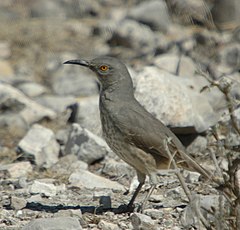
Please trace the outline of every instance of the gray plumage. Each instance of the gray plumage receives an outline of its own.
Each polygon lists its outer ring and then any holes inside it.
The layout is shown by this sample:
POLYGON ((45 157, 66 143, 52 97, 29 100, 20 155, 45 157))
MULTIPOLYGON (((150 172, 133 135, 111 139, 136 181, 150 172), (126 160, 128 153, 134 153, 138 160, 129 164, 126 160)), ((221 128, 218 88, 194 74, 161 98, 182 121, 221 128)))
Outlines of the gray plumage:
POLYGON ((158 169, 166 169, 173 168, 171 160, 164 145, 165 141, 168 141, 168 147, 174 158, 178 166, 184 168, 197 171, 205 177, 210 178, 210 174, 185 152, 185 149, 179 140, 162 122, 158 120, 151 114, 135 99, 132 80, 126 66, 118 59, 110 57, 100 57, 90 61, 82 60, 73 60, 65 62, 64 64, 77 64, 87 67, 96 73, 98 79, 101 84, 101 89, 99 103, 100 114, 104 138, 112 150, 123 160, 136 169, 140 184, 129 205, 132 205, 145 180, 147 174, 150 179, 150 183, 154 185, 158 184, 157 173, 158 169))

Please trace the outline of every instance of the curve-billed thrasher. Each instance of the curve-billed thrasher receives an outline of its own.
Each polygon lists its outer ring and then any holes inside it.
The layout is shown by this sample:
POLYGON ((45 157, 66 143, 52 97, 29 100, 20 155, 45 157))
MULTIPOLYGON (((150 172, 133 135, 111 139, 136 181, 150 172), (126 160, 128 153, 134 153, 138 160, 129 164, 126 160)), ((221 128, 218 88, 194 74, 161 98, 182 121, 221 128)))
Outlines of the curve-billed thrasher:
POLYGON ((129 209, 132 207, 135 199, 145 181, 146 175, 148 175, 152 186, 147 196, 148 198, 158 182, 157 177, 157 171, 160 169, 166 169, 173 168, 173 161, 169 153, 170 151, 177 165, 183 168, 197 171, 207 178, 210 178, 210 174, 197 163, 190 156, 186 154, 183 146, 179 140, 163 123, 158 120, 151 114, 135 99, 132 80, 126 66, 118 59, 110 57, 100 57, 89 61, 83 60, 73 60, 67 61, 63 64, 75 64, 87 67, 95 72, 101 84, 101 88, 99 106, 103 132, 103 136, 110 147, 118 156, 130 165, 135 168, 138 176, 139 184, 128 205, 129 209), (168 147, 165 146, 166 141, 168 147))

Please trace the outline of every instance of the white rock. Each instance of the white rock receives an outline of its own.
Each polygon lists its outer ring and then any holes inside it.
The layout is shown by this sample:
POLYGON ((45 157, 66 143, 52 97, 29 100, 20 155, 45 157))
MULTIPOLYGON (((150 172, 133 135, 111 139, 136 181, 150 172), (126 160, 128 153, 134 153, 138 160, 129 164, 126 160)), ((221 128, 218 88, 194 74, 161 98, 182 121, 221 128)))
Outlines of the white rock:
POLYGON ((19 210, 25 208, 27 204, 27 200, 21 197, 12 196, 11 199, 11 207, 16 210, 19 210))
POLYGON ((132 8, 129 13, 129 17, 130 17, 140 22, 149 26, 154 30, 158 30, 165 31, 168 29, 170 22, 170 17, 168 13, 168 9, 166 4, 165 1, 157 0, 151 0, 149 1, 144 1, 135 7, 132 7, 132 8))
POLYGON ((26 82, 21 84, 20 84, 16 87, 19 89, 26 95, 29 97, 34 97, 38 96, 47 92, 47 89, 43 86, 37 83, 33 82, 26 82))
POLYGON ((157 230, 157 226, 154 220, 150 219, 152 218, 144 214, 138 213, 133 213, 130 218, 134 229, 150 229, 157 230))
POLYGON ((118 230, 120 229, 117 224, 106 222, 108 221, 102 220, 98 223, 98 227, 102 230, 118 230))
POLYGON ((165 124, 175 127, 190 127, 189 132, 202 132, 209 128, 209 126, 213 125, 219 120, 219 115, 212 108, 209 103, 207 98, 199 93, 193 91, 186 87, 186 83, 182 81, 182 79, 159 69, 155 67, 145 67, 136 77, 136 87, 135 96, 145 108, 165 124))
POLYGON ((42 194, 48 197, 53 196, 55 196, 57 192, 57 189, 55 185, 51 184, 45 183, 35 180, 31 186, 30 186, 29 190, 31 194, 42 194))
POLYGON ((24 138, 19 142, 18 147, 19 148, 21 152, 23 152, 26 157, 33 158, 35 163, 39 166, 42 166, 48 168, 50 167, 58 161, 58 158, 60 147, 55 138, 55 136, 52 130, 46 128, 40 125, 36 124, 32 126, 32 127, 28 132, 24 138))
POLYGON ((179 76, 186 77, 192 77, 194 76, 197 69, 197 68, 194 62, 190 58, 186 56, 182 56, 180 57, 174 54, 164 54, 156 57, 154 62, 156 66, 160 68, 161 69, 168 71, 170 73, 175 74, 179 63, 179 76))
POLYGON ((30 221, 29 223, 22 228, 22 230, 64 230, 81 230, 82 228, 77 218, 69 217, 65 217, 61 216, 63 217, 47 218, 41 218, 30 221))
POLYGON ((40 120, 46 117, 53 119, 57 116, 55 112, 51 110, 40 105, 27 97, 20 91, 13 87, 8 84, 0 83, 0 104, 5 102, 6 101, 16 101, 20 104, 24 104, 24 107, 19 113, 27 123, 27 124, 31 124, 40 120))
POLYGON ((116 182, 94 174, 88 171, 82 170, 78 170, 80 171, 71 174, 69 178, 69 182, 70 182, 72 186, 80 187, 81 188, 83 187, 91 189, 98 188, 106 188, 111 189, 117 191, 125 191, 124 186, 116 182))
POLYGON ((32 172, 32 165, 28 161, 26 162, 18 162, 4 165, 0 165, 0 174, 6 174, 13 178, 19 178, 25 176, 29 173, 32 172))

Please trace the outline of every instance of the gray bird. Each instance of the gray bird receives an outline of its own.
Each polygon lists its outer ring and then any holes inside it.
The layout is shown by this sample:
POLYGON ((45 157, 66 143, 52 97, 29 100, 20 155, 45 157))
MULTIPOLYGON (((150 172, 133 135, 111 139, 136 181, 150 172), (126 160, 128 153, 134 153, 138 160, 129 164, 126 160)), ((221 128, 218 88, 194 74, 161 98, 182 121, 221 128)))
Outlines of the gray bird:
POLYGON ((122 159, 136 170, 138 178, 139 184, 130 201, 127 207, 132 210, 135 199, 145 181, 146 175, 148 175, 152 186, 147 196, 142 205, 143 208, 145 202, 148 198, 158 182, 157 173, 160 169, 168 169, 173 168, 173 161, 169 155, 170 151, 177 165, 182 168, 197 171, 205 177, 210 179, 210 174, 186 153, 184 147, 176 136, 162 122, 158 120, 150 113, 135 99, 132 80, 128 71, 124 63, 117 59, 112 57, 100 57, 89 61, 85 60, 70 60, 63 63, 66 64, 74 64, 84 66, 95 72, 101 85, 99 104, 103 135, 107 143, 114 152, 122 159), (164 144, 167 143, 168 149, 164 144))

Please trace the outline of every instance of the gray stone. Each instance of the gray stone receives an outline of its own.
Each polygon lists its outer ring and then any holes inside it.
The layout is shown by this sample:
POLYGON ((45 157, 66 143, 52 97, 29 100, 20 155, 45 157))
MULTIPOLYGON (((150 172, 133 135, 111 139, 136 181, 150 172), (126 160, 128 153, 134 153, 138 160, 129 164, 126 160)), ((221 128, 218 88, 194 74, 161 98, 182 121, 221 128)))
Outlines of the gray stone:
POLYGON ((104 140, 97 136, 92 133, 86 129, 82 128, 80 125, 76 123, 72 125, 72 129, 69 135, 68 140, 66 144, 65 151, 66 154, 73 154, 77 155, 79 159, 90 164, 93 162, 102 158, 110 151, 111 151, 104 140))
POLYGON ((18 162, 9 164, 1 165, 0 166, 0 173, 2 178, 5 177, 19 178, 25 176, 27 176, 27 174, 32 172, 32 165, 28 161, 26 162, 18 162))
MULTIPOLYGON (((209 222, 216 221, 216 216, 220 214, 223 210, 218 210, 223 208, 224 206, 224 213, 229 213, 229 207, 230 205, 223 196, 220 199, 219 195, 209 195, 205 196, 201 195, 202 196, 196 196, 194 200, 195 204, 193 205, 199 208, 200 208, 202 213, 209 222), (211 211, 214 210, 214 212, 211 211)), ((181 217, 181 220, 183 227, 187 228, 190 226, 194 225, 199 222, 194 211, 189 204, 184 210, 181 217)))
POLYGON ((99 205, 103 208, 110 209, 112 207, 111 204, 111 197, 109 196, 101 196, 99 200, 99 205))
POLYGON ((98 93, 98 89, 95 76, 84 68, 79 68, 79 66, 72 67, 72 66, 65 65, 57 71, 55 73, 52 79, 52 87, 55 93, 59 95, 64 96, 70 95, 79 97, 80 96, 86 96, 93 95, 98 93))
POLYGON ((184 174, 188 174, 187 175, 185 180, 187 184, 188 183, 192 184, 198 182, 200 177, 200 174, 196 172, 184 171, 184 174))
POLYGON ((16 209, 14 210, 19 210, 25 208, 27 204, 27 200, 23 198, 14 196, 12 196, 11 199, 11 208, 16 209))
POLYGON ((160 210, 154 209, 145 209, 144 212, 145 215, 149 216, 154 219, 158 220, 162 218, 164 213, 160 208, 160 210))
POLYGON ((43 194, 43 195, 48 197, 55 196, 57 193, 57 189, 55 185, 47 183, 42 182, 35 180, 31 186, 29 188, 29 192, 32 194, 43 194))
POLYGON ((95 96, 80 98, 78 100, 78 123, 82 125, 81 126, 87 129, 93 133, 99 136, 101 136, 102 131, 101 128, 101 124, 99 108, 99 96, 97 95, 95 96))
POLYGON ((212 14, 214 22, 218 27, 219 28, 223 30, 228 29, 233 29, 238 27, 240 23, 240 4, 239 0, 217 0, 219 1, 215 2, 212 8, 212 14))
POLYGON ((98 222, 98 227, 102 230, 120 230, 120 229, 117 224, 111 223, 108 222, 104 220, 100 220, 99 224, 98 222))
POLYGON ((219 49, 218 58, 219 62, 218 69, 221 73, 225 72, 227 73, 233 70, 234 69, 238 69, 240 65, 240 57, 239 59, 240 53, 240 44, 238 43, 231 43, 227 45, 220 50, 219 49))
POLYGON ((189 133, 202 132, 206 130, 217 122, 221 114, 216 113, 210 105, 207 98, 205 96, 186 87, 185 83, 182 79, 170 74, 155 67, 145 67, 136 77, 136 85, 135 96, 145 108, 166 125, 174 127, 188 127, 182 132, 189 133))
POLYGON ((166 4, 165 1, 157 0, 150 0, 152 1, 148 1, 142 2, 138 5, 132 8, 129 13, 129 17, 149 26, 154 30, 167 31, 168 28, 170 23, 170 18, 168 13, 168 9, 166 4))
POLYGON ((106 161, 102 169, 102 173, 111 177, 120 178, 128 178, 128 179, 132 178, 135 174, 135 170, 130 166, 128 164, 121 160, 117 161, 115 159, 111 159, 111 158, 107 160, 106 161))
POLYGON ((53 110, 58 113, 62 113, 62 112, 66 111, 66 110, 68 106, 73 104, 76 103, 76 99, 74 97, 70 96, 66 96, 48 95, 44 95, 37 98, 36 99, 37 102, 43 106, 47 107, 53 110))
POLYGON ((36 219, 31 221, 26 225, 21 229, 23 230, 81 230, 82 228, 77 218, 69 217, 57 217, 55 218, 44 218, 36 219))
POLYGON ((98 188, 106 188, 111 189, 117 191, 123 191, 125 190, 123 186, 120 184, 116 182, 94 174, 88 171, 84 170, 78 170, 78 171, 71 174, 69 178, 69 182, 70 182, 72 186, 83 188, 83 187, 91 189, 98 188))
POLYGON ((165 54, 157 56, 156 57, 154 63, 155 65, 161 69, 168 71, 168 72, 176 75, 177 73, 177 68, 179 68, 178 72, 178 75, 184 77, 192 77, 194 76, 197 69, 197 68, 194 62, 189 57, 185 56, 181 56, 181 57, 174 54, 165 54))
POLYGON ((47 92, 47 89, 43 86, 37 83, 33 82, 26 82, 21 84, 20 84, 16 87, 20 90, 27 96, 30 97, 35 97, 43 94, 47 92))
POLYGON ((33 160, 36 165, 48 168, 50 167, 58 161, 58 157, 60 148, 55 138, 55 136, 52 130, 46 128, 40 125, 36 124, 32 126, 32 127, 28 132, 24 138, 19 142, 18 146, 18 150, 23 153, 23 156, 32 160, 33 160))
POLYGON ((197 136, 190 144, 189 146, 188 144, 187 151, 187 152, 192 153, 199 153, 203 151, 207 148, 207 141, 206 137, 202 136, 197 136))
POLYGON ((55 212, 54 217, 65 217, 70 216, 68 217, 73 217, 77 218, 81 220, 82 218, 82 214, 81 209, 69 209, 65 210, 59 210, 56 214, 55 212))
POLYGON ((27 200, 28 203, 39 203, 43 202, 43 198, 42 198, 41 194, 37 193, 39 194, 35 194, 33 195, 29 198, 27 200))
POLYGON ((19 113, 26 122, 27 124, 31 124, 35 122, 39 121, 44 118, 47 118, 52 119, 56 118, 56 113, 53 111, 40 105, 27 97, 20 91, 9 85, 8 84, 0 83, 0 104, 3 105, 7 105, 8 103, 8 110, 14 110, 16 105, 22 105, 19 109, 19 113))
POLYGON ((112 36, 109 40, 109 43, 112 44, 119 45, 124 47, 131 48, 138 52, 138 54, 148 54, 153 53, 156 47, 157 43, 157 37, 154 33, 148 26, 142 25, 141 25, 137 22, 133 20, 127 19, 125 19, 118 24, 117 29, 113 31, 112 36))
POLYGON ((0 115, 0 127, 5 130, 14 137, 22 137, 27 133, 29 126, 27 122, 18 114, 11 113, 8 113, 0 115))
POLYGON ((144 229, 150 229, 157 230, 157 225, 154 220, 150 219, 152 218, 144 214, 138 213, 133 213, 130 217, 132 225, 133 225, 133 229, 139 230, 144 229))
POLYGON ((77 171, 80 169, 85 170, 89 169, 88 168, 88 164, 86 162, 79 160, 74 161, 71 165, 71 170, 72 172, 77 171))
POLYGON ((61 6, 60 1, 55 1, 39 0, 41 1, 32 2, 35 4, 31 4, 31 9, 30 9, 32 18, 33 17, 50 18, 65 18, 66 16, 66 14, 63 7, 61 6))

